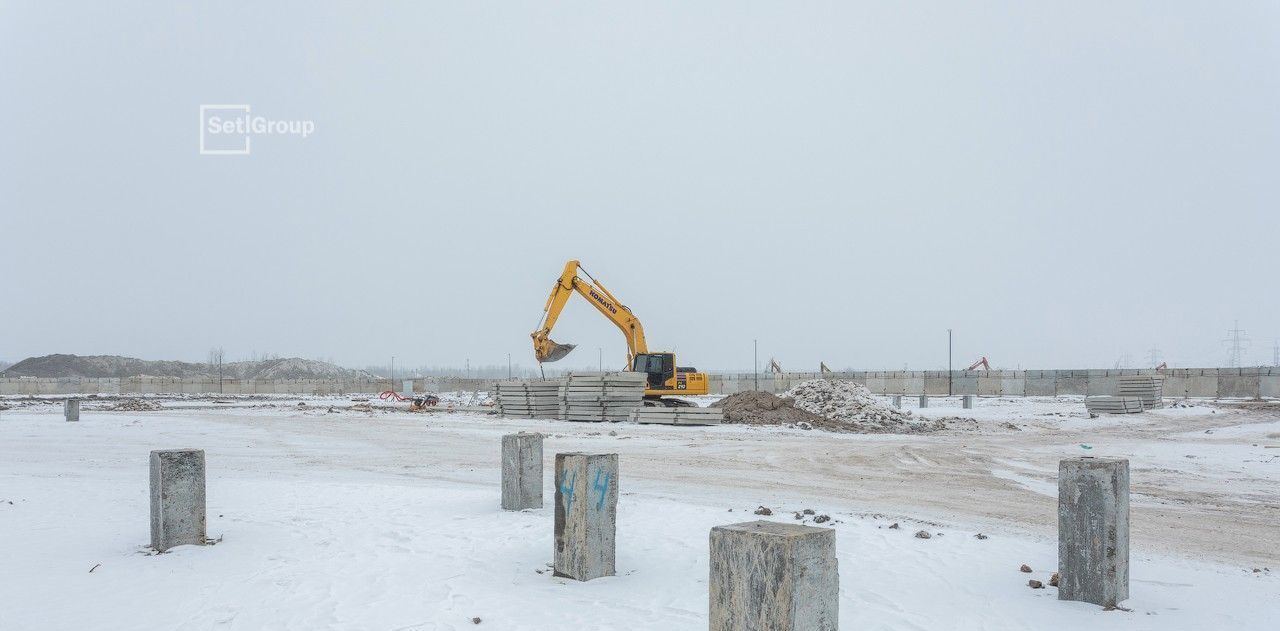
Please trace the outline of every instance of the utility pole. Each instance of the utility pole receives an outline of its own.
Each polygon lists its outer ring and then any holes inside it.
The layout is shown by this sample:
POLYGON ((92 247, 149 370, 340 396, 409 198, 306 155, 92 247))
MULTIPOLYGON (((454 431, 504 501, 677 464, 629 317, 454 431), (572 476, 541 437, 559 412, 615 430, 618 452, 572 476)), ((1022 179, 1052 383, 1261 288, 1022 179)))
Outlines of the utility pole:
POLYGON ((603 373, 603 370, 602 347, 598 347, 598 370, 603 373))
POLYGON ((952 370, 952 328, 947 328, 948 336, 948 394, 950 397, 953 393, 952 370))
POLYGON ((395 356, 391 356, 390 380, 391 386, 389 389, 393 391, 397 391, 395 384, 395 375, 394 368, 395 356))
POLYGON ((753 363, 754 385, 754 390, 758 391, 759 389, 758 343, 758 339, 753 339, 753 363))
POLYGON ((1280 367, 1280 340, 1275 340, 1273 347, 1273 367, 1280 367))
POLYGON ((509 353, 507 354, 508 362, 508 380, 512 380, 512 363, 511 354, 509 353))
POLYGON ((1245 332, 1239 328, 1238 320, 1234 320, 1233 328, 1228 331, 1228 337, 1221 341, 1230 344, 1228 361, 1229 367, 1240 367, 1244 357, 1244 351, 1247 347, 1250 341, 1245 332))

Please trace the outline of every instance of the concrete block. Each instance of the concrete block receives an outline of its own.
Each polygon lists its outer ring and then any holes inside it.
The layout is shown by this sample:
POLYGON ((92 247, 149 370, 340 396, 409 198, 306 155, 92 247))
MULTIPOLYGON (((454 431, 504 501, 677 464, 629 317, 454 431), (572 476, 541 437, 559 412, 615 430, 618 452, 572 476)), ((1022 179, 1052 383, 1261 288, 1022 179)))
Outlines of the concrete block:
POLYGON ((974 402, 974 395, 964 395, 962 398, 962 405, 963 409, 972 409, 974 402))
POLYGON ((902 395, 892 395, 891 399, 893 407, 901 409, 902 405, 902 395))
POLYGON ((505 510, 519 510, 541 508, 543 504, 543 435, 536 433, 520 433, 502 436, 502 454, 501 507, 505 510))
POLYGON ((919 408, 928 408, 928 396, 923 394, 919 396, 919 408))
POLYGON ((616 508, 618 492, 618 454, 592 454, 576 453, 556 453, 555 468, 554 575, 584 581, 615 574, 615 549, 616 508))
POLYGON ((766 521, 756 521, 715 527, 710 532, 709 631, 783 630, 788 631, 834 631, 838 628, 839 580, 834 531, 830 529, 766 521))
POLYGON ((79 420, 80 404, 80 399, 69 398, 64 403, 64 410, 65 420, 69 422, 74 422, 79 420))
POLYGON ((1129 461, 1124 459, 1082 457, 1060 460, 1058 521, 1059 535, 1059 599, 1088 602, 1106 607, 1115 605, 1129 597, 1129 461))
POLYGON ((206 541, 206 484, 205 455, 203 450, 189 449, 174 450, 159 450, 150 452, 150 506, 151 546, 159 552, 179 545, 204 545, 206 541))

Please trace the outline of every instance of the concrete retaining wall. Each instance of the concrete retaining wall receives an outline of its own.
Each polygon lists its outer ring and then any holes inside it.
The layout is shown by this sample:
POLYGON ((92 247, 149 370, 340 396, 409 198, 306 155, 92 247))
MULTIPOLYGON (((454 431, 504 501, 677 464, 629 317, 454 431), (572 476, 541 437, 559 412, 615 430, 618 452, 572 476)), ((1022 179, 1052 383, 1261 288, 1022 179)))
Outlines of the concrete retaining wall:
MULTIPOLYGON (((1120 375, 1163 375, 1165 397, 1234 398, 1280 397, 1280 368, 1199 368, 1164 370, 1059 370, 995 371, 862 371, 855 372, 759 374, 759 390, 778 394, 805 380, 824 377, 853 381, 867 386, 873 393, 907 395, 1052 396, 1117 395, 1120 375)), ((30 395, 175 393, 244 395, 261 394, 372 394, 393 388, 391 380, 248 380, 224 379, 220 389, 216 379, 188 379, 139 377, 124 379, 66 378, 0 378, 0 395, 30 395)), ((493 391, 495 379, 441 378, 413 379, 413 392, 493 391)), ((757 377, 751 374, 709 374, 710 393, 724 395, 756 389, 757 377)), ((403 388, 397 379, 396 389, 403 388)))
MULTIPOLYGON (((854 381, 865 385, 876 394, 917 396, 921 394, 932 396, 957 395, 1000 396, 1054 396, 1117 395, 1119 387, 1118 377, 1124 375, 1159 375, 1164 377, 1164 393, 1167 397, 1235 398, 1280 397, 1280 368, 1216 368, 1156 370, 1149 369, 1099 370, 945 371, 867 371, 820 374, 812 373, 786 373, 779 375, 760 375, 759 390, 777 394, 802 381, 821 377, 854 381)), ((711 394, 726 394, 753 389, 754 383, 752 374, 715 374, 708 376, 711 394), (736 384, 732 390, 723 386, 728 383, 736 384)))

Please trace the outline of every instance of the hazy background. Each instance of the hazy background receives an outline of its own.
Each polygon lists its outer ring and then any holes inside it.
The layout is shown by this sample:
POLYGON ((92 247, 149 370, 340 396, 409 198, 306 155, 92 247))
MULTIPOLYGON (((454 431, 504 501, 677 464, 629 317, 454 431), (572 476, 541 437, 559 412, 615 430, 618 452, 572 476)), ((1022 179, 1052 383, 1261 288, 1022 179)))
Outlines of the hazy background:
MULTIPOLYGON (((223 346, 229 361, 264 354, 330 358, 345 365, 478 365, 532 364, 529 334, 565 259, 578 258, 643 319, 653 349, 675 349, 683 363, 705 369, 750 369, 753 337, 788 369, 946 367, 946 328, 954 328, 957 369, 982 354, 1006 368, 1144 367, 1153 346, 1174 366, 1226 365, 1225 332, 1237 318, 1253 340, 1243 363, 1269 365, 1279 328, 1280 4, 1272 2, 818 2, 94 3, 4 2, 0 4, 0 360, 57 352, 203 360, 211 346, 223 346), (251 156, 198 156, 198 105, 246 102, 260 116, 315 120, 311 138, 255 138, 251 156)), ((622 337, 584 301, 574 300, 553 337, 581 347, 559 366, 622 362, 622 337)))

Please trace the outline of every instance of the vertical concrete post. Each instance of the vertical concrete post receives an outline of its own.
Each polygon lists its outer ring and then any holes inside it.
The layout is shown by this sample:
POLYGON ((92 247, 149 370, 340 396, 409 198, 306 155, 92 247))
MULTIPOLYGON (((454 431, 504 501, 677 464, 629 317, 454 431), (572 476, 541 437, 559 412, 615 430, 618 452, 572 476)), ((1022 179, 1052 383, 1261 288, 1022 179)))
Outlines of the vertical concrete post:
POLYGON ((894 395, 891 397, 892 405, 896 408, 902 408, 902 395, 894 395))
POLYGON ((504 510, 522 510, 543 507, 543 435, 536 433, 522 433, 503 435, 501 447, 502 472, 501 489, 501 505, 504 510))
POLYGON ((1059 525, 1059 599, 1088 602, 1106 607, 1114 606, 1128 598, 1129 560, 1129 464, 1127 459, 1082 457, 1060 460, 1058 521, 1059 525))
POLYGON ((65 420, 68 422, 75 422, 79 420, 80 403, 80 399, 68 398, 64 404, 64 410, 65 420))
POLYGON ((767 521, 756 521, 715 527, 710 532, 709 631, 785 630, 790 631, 836 631, 838 627, 838 564, 835 551, 835 532, 831 529, 767 521))
POLYGON ((584 581, 615 574, 615 544, 616 508, 618 489, 618 455, 611 454, 557 453, 555 462, 554 575, 584 581))
POLYGON ((973 407, 974 399, 973 395, 964 395, 962 398, 962 405, 963 409, 972 409, 973 407))
POLYGON ((923 394, 919 396, 919 408, 928 408, 928 396, 923 394))
POLYGON ((174 450, 158 450, 150 452, 150 506, 151 546, 159 552, 179 545, 204 545, 206 541, 206 507, 205 496, 206 484, 205 455, 203 450, 189 449, 174 450))

